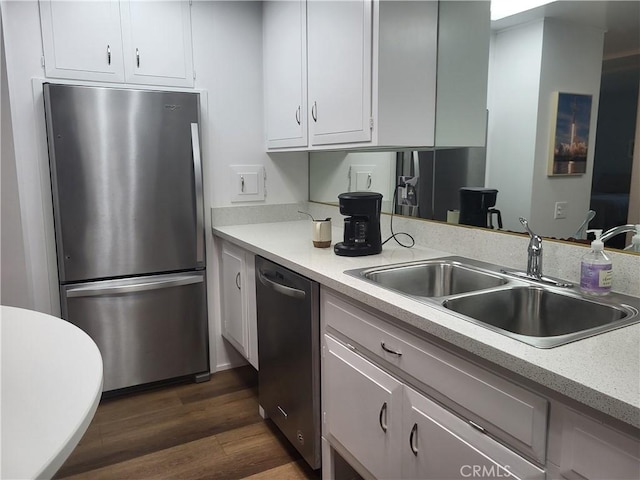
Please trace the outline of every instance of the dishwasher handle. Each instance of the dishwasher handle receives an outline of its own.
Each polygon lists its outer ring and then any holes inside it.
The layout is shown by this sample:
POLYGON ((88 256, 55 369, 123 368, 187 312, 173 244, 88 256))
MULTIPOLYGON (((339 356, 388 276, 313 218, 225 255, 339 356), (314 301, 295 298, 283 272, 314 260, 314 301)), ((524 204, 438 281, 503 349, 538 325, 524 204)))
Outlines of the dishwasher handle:
POLYGON ((281 294, 301 300, 305 299, 306 295, 305 291, 290 287, 277 282, 267 277, 270 272, 259 270, 258 275, 260 281, 264 286, 268 287, 277 292, 281 294))

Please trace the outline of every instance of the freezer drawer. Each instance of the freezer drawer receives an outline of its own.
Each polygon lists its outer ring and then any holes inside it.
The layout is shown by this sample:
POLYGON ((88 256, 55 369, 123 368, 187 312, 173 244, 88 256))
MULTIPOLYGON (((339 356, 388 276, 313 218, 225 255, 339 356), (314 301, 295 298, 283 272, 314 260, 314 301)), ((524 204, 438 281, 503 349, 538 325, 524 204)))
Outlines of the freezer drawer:
POLYGON ((103 392, 176 377, 209 371, 208 355, 205 272, 190 272, 181 274, 149 276, 62 286, 61 293, 63 317, 83 330, 95 341, 103 357, 104 369, 104 381, 103 392))

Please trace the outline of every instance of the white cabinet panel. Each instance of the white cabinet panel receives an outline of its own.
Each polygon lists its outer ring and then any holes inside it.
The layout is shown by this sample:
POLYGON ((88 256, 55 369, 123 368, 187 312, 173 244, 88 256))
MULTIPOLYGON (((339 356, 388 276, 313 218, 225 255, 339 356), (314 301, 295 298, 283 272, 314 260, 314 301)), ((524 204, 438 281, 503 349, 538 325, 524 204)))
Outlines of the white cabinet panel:
POLYGON ((402 477, 416 479, 456 479, 473 477, 494 478, 545 479, 544 471, 536 467, 521 457, 422 395, 405 386, 405 402, 403 410, 402 477))
POLYGON ((372 23, 372 0, 342 1, 309 0, 308 5, 308 67, 310 144, 315 145, 370 141, 371 95, 372 23))
POLYGON ((125 69, 126 81, 130 83, 149 83, 159 85, 172 85, 193 86, 190 8, 188 1, 152 1, 134 0, 136 1, 121 1, 122 38, 125 55, 125 69))
POLYGON ((245 312, 245 307, 242 296, 242 289, 244 261, 243 253, 224 245, 222 249, 221 288, 222 314, 222 333, 225 338, 232 343, 237 350, 245 357, 248 355, 248 331, 245 312))
POLYGON ((122 44, 120 36, 120 8, 118 0, 106 1, 84 1, 40 0, 41 25, 45 58, 45 72, 48 77, 61 78, 74 78, 88 80, 121 82, 124 78, 122 44))
POLYGON ((324 411, 326 412, 327 432, 345 448, 356 457, 363 466, 374 476, 381 479, 397 478, 400 471, 399 452, 401 421, 401 383, 329 336, 325 336, 324 384, 325 398, 324 411))
POLYGON ((640 440, 625 435, 595 421, 571 411, 567 410, 564 416, 560 466, 560 472, 561 478, 572 480, 576 479, 585 480, 607 479, 614 480, 640 479, 640 440))
POLYGON ((257 369, 259 368, 258 359, 256 299, 255 276, 255 255, 226 241, 222 241, 220 252, 220 286, 222 319, 221 320, 221 335, 232 344, 241 355, 245 358, 257 369))
POLYGON ((176 86, 193 86, 190 4, 188 0, 149 1, 107 0, 90 1, 40 0, 40 11, 45 61, 45 72, 47 77, 110 82, 176 86))
POLYGON ((277 0, 263 2, 263 49, 265 101, 265 125, 268 148, 293 147, 305 147, 307 143, 307 114, 306 11, 306 1, 285 1, 277 0))

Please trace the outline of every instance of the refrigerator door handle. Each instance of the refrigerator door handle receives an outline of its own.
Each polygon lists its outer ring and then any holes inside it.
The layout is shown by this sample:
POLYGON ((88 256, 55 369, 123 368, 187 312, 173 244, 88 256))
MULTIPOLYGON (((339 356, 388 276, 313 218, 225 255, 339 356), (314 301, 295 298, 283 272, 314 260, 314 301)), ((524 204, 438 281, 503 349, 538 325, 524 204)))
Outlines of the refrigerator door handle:
POLYGON ((202 174, 201 154, 198 123, 191 123, 191 134, 195 182, 196 210, 196 224, 197 228, 196 235, 196 260, 199 265, 204 266, 204 240, 203 236, 204 228, 203 197, 202 174))
POLYGON ((101 286, 87 286, 87 285, 71 287, 66 288, 66 297, 81 297, 98 296, 131 293, 168 288, 193 284, 200 283, 204 281, 203 275, 176 275, 161 279, 145 281, 141 281, 140 283, 124 285, 118 285, 116 280, 111 284, 104 284, 101 286))

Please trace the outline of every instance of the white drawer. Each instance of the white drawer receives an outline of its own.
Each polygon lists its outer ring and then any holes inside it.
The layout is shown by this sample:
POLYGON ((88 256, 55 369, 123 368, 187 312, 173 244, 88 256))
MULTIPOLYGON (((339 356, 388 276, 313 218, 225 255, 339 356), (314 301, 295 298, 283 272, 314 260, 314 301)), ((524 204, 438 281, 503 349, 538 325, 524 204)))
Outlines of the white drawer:
POLYGON ((323 289, 321 295, 321 318, 328 329, 339 332, 357 344, 356 348, 363 347, 439 393, 454 403, 450 407, 525 455, 544 464, 546 457, 546 432, 548 408, 547 400, 499 376, 390 324, 378 316, 365 311, 361 307, 323 289))

